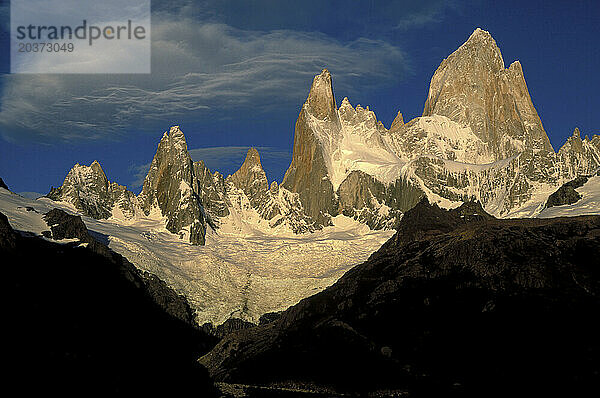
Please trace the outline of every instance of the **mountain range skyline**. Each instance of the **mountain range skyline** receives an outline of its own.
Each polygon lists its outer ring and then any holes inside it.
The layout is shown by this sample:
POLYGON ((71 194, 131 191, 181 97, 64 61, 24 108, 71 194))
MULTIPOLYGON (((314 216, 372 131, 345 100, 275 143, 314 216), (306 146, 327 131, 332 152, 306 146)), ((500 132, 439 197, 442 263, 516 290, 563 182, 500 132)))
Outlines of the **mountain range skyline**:
MULTIPOLYGON (((598 133, 596 94, 598 56, 591 41, 576 38, 597 36, 598 6, 590 1, 567 5, 557 2, 493 5, 475 2, 464 5, 429 0, 418 6, 403 1, 390 5, 361 3, 341 13, 334 4, 324 7, 322 15, 290 21, 287 16, 290 7, 302 15, 307 13, 294 6, 270 7, 269 18, 257 16, 250 22, 240 19, 230 6, 207 4, 205 14, 197 7, 182 18, 182 10, 190 10, 188 1, 173 3, 154 2, 154 22, 165 28, 178 16, 180 26, 206 33, 207 40, 228 38, 226 45, 245 35, 258 38, 264 43, 280 43, 277 49, 262 49, 242 56, 272 65, 274 50, 285 58, 289 49, 282 44, 284 39, 300 45, 303 37, 328 46, 312 46, 309 53, 298 54, 313 60, 295 69, 280 65, 262 74, 246 75, 249 86, 233 92, 240 93, 233 103, 197 101, 196 106, 175 116, 151 112, 157 123, 151 126, 141 119, 116 133, 92 128, 83 132, 66 128, 51 133, 54 124, 42 123, 48 130, 46 135, 22 131, 19 126, 29 123, 28 118, 11 116, 18 103, 33 106, 47 96, 50 81, 61 87, 52 98, 62 103, 70 121, 88 122, 82 108, 60 95, 83 95, 71 91, 66 83, 77 81, 71 76, 37 76, 29 86, 16 86, 21 76, 3 74, 0 79, 0 116, 2 147, 0 170, 8 184, 18 191, 46 192, 48 187, 60 185, 66 170, 76 163, 87 164, 98 158, 109 177, 135 189, 147 160, 154 151, 155 141, 170 125, 179 125, 186 133, 190 149, 210 153, 215 162, 208 167, 226 175, 234 172, 241 164, 247 148, 251 146, 269 148, 272 156, 263 155, 263 165, 269 178, 281 182, 292 155, 293 125, 299 106, 306 97, 306 81, 327 66, 336 79, 337 107, 345 95, 352 103, 370 107, 388 129, 399 109, 407 121, 422 114, 428 85, 434 70, 447 55, 448 49, 458 47, 477 26, 490 31, 501 47, 507 64, 520 59, 536 107, 553 146, 556 151, 577 126, 583 135, 598 133), (266 86, 274 88, 266 97, 252 90, 257 85, 266 86), (352 30, 341 29, 349 20, 360 21, 352 30), (370 55, 368 63, 357 63, 355 56, 370 55), (26 94, 32 90, 42 95, 37 100, 26 94), (244 98, 252 102, 243 106, 236 102, 244 98), (313 36, 301 36, 298 32, 315 32, 313 36), (367 42, 376 47, 361 48, 367 42), (199 109, 208 104, 212 110, 199 109), (264 83, 265 76, 269 76, 269 85, 264 83), (402 22, 390 23, 395 17, 402 22)), ((189 43, 192 37, 170 31, 181 43, 189 43)), ((118 121, 99 107, 97 115, 106 115, 105 123, 118 121)), ((255 1, 253 6, 260 10, 269 1, 255 1)), ((194 99, 199 86, 192 84, 188 88, 194 99)), ((0 46, 7 46, 7 35, 0 35, 0 46)), ((120 107, 135 106, 135 102, 120 102, 120 107)), ((142 82, 132 80, 130 84, 140 86, 142 82)), ((178 96, 167 97, 171 101, 178 101, 178 96)), ((124 86, 116 80, 115 87, 124 86)))
MULTIPOLYGON (((209 231, 218 231, 222 223, 239 230, 260 226, 271 234, 314 232, 335 224, 332 220, 342 215, 376 230, 394 230, 404 214, 423 198, 444 208, 454 208, 474 199, 489 213, 497 217, 544 217, 548 197, 566 183, 580 176, 586 179, 580 185, 593 190, 600 170, 600 135, 581 137, 578 128, 556 152, 552 146, 531 98, 521 64, 517 60, 506 67, 500 48, 489 32, 476 28, 466 41, 441 62, 432 78, 423 115, 406 122, 400 111, 388 130, 369 107, 353 106, 346 96, 337 107, 332 74, 326 68, 314 77, 309 93, 296 121, 292 160, 281 183, 268 180, 257 150, 250 147, 241 168, 227 176, 209 168, 204 161, 192 159, 186 137, 178 125, 163 133, 138 195, 108 177, 95 159, 89 166, 77 164, 70 170, 61 186, 51 189, 47 198, 73 206, 79 213, 97 220, 109 219, 119 223, 145 223, 148 219, 163 225, 167 231, 194 245, 205 245, 209 231)), ((596 211, 586 204, 579 210, 585 214, 596 211)))

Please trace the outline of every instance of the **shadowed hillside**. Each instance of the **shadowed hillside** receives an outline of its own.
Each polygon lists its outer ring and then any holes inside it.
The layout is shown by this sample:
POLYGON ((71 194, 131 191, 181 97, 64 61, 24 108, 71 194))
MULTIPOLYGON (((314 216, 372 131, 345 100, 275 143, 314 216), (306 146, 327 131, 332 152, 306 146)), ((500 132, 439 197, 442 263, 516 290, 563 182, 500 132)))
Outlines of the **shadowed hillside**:
POLYGON ((230 334, 201 360, 216 380, 270 385, 330 386, 339 392, 384 391, 413 396, 486 396, 555 393, 562 390, 570 396, 582 396, 598 389, 600 343, 598 338, 600 329, 596 321, 600 308, 600 269, 595 259, 600 258, 600 216, 540 220, 536 219, 498 220, 486 214, 478 204, 468 203, 455 210, 445 211, 423 200, 402 219, 398 233, 366 262, 350 270, 333 286, 289 309, 272 323, 230 334))
POLYGON ((4 359, 10 364, 8 382, 20 395, 58 393, 111 395, 115 393, 142 394, 194 392, 203 396, 212 396, 212 383, 203 368, 194 361, 212 346, 214 340, 193 326, 191 310, 185 299, 178 295, 157 278, 141 274, 126 260, 91 237, 81 219, 58 210, 54 210, 45 216, 55 239, 70 238, 78 242, 58 244, 35 237, 25 237, 12 229, 6 217, 0 213, 0 257, 2 261, 4 288, 8 300, 5 307, 4 324, 8 332, 8 352, 4 359))

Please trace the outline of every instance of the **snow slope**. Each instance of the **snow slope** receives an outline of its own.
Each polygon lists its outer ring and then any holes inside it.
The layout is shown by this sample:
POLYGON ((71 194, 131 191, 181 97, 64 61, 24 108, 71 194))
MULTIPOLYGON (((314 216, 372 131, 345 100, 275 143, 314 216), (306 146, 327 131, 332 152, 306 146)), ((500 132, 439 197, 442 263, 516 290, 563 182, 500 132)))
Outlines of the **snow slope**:
MULTIPOLYGON (((350 268, 364 261, 393 235, 393 231, 372 231, 366 226, 344 216, 338 216, 333 219, 335 225, 311 234, 297 235, 287 230, 270 228, 267 222, 256 215, 233 213, 222 219, 221 229, 208 232, 206 246, 194 246, 166 230, 164 220, 157 217, 139 217, 126 223, 119 219, 99 220, 82 217, 89 230, 96 233, 113 250, 123 255, 137 267, 157 275, 180 293, 185 295, 196 310, 198 323, 211 322, 218 325, 233 316, 254 322, 264 313, 283 310, 304 298, 320 291, 332 284, 350 268)), ((0 188, 0 211, 7 216, 13 228, 38 234, 49 229, 42 218, 43 213, 57 207, 74 214, 78 212, 74 207, 64 202, 55 202, 45 198, 34 200, 24 198, 0 188), (32 207, 36 211, 28 211, 25 207, 32 207)), ((256 212, 253 208, 245 212, 256 212)))
POLYGON ((451 160, 463 163, 480 164, 492 163, 496 160, 486 144, 472 132, 470 127, 461 125, 444 116, 434 115, 415 118, 405 125, 405 129, 399 134, 391 134, 389 139, 393 142, 391 146, 395 148, 401 158, 408 160, 424 155, 432 155, 444 159, 451 160))
POLYGON ((385 183, 391 183, 398 178, 403 163, 383 140, 382 135, 386 130, 380 122, 378 122, 373 111, 362 108, 359 104, 354 109, 345 97, 335 115, 339 122, 326 119, 322 120, 308 113, 308 124, 323 148, 323 154, 329 177, 335 192, 352 171, 359 170, 372 176, 385 183))
POLYGON ((581 187, 574 189, 583 196, 579 201, 573 204, 569 205, 556 206, 544 209, 538 214, 538 217, 544 218, 585 215, 593 215, 600 214, 600 175, 589 178, 586 184, 581 187))

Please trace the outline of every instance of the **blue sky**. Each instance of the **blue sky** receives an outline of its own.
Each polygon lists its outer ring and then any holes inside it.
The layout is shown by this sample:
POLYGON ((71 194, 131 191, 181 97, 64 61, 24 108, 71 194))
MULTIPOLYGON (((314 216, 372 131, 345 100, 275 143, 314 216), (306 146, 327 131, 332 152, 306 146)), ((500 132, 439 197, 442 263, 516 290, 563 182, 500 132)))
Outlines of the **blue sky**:
POLYGON ((332 72, 337 103, 347 96, 352 104, 368 105, 388 128, 397 112, 402 111, 405 121, 421 115, 431 77, 441 61, 467 39, 477 26, 490 32, 500 47, 506 65, 520 59, 532 99, 556 151, 577 126, 585 134, 600 133, 600 45, 600 6, 597 1, 362 1, 306 1, 260 0, 152 1, 152 75, 9 75, 8 1, 0 1, 0 175, 14 191, 47 192, 51 186, 59 186, 73 164, 100 161, 109 179, 139 190, 140 177, 153 156, 160 137, 172 125, 181 125, 195 160, 204 159, 210 167, 227 175, 240 166, 247 146, 259 147, 269 180, 281 180, 290 160, 295 122, 313 77, 325 66, 332 72))

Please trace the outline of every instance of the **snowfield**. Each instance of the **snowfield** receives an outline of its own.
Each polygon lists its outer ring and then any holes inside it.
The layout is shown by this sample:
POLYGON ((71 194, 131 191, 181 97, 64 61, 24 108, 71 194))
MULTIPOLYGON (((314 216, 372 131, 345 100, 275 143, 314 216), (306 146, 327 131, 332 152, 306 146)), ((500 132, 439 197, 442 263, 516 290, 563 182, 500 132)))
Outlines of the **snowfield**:
POLYGON ((583 215, 593 215, 600 214, 600 175, 589 178, 586 184, 580 187, 575 189, 582 197, 579 201, 573 204, 552 207, 544 209, 539 213, 538 217, 543 218, 583 215))
MULTIPOLYGON (((365 260, 393 235, 394 231, 372 231, 366 226, 344 216, 334 217, 334 225, 314 233, 296 235, 283 229, 272 229, 258 215, 246 214, 241 217, 233 211, 231 216, 223 218, 220 230, 208 232, 206 246, 193 246, 164 229, 164 220, 158 217, 138 218, 134 221, 125 222, 114 217, 108 220, 98 220, 82 217, 89 230, 97 234, 111 249, 125 257, 137 267, 156 275, 180 293, 185 295, 197 312, 197 322, 201 325, 207 321, 217 325, 234 316, 255 323, 263 313, 284 310, 304 298, 319 292, 335 282, 349 269, 365 260)), ((38 234, 49 229, 42 218, 43 214, 56 207, 73 214, 79 214, 69 203, 51 201, 45 198, 30 200, 0 188, 0 211, 7 216, 13 228, 38 234), (32 207, 36 211, 28 211, 25 207, 32 207)))

